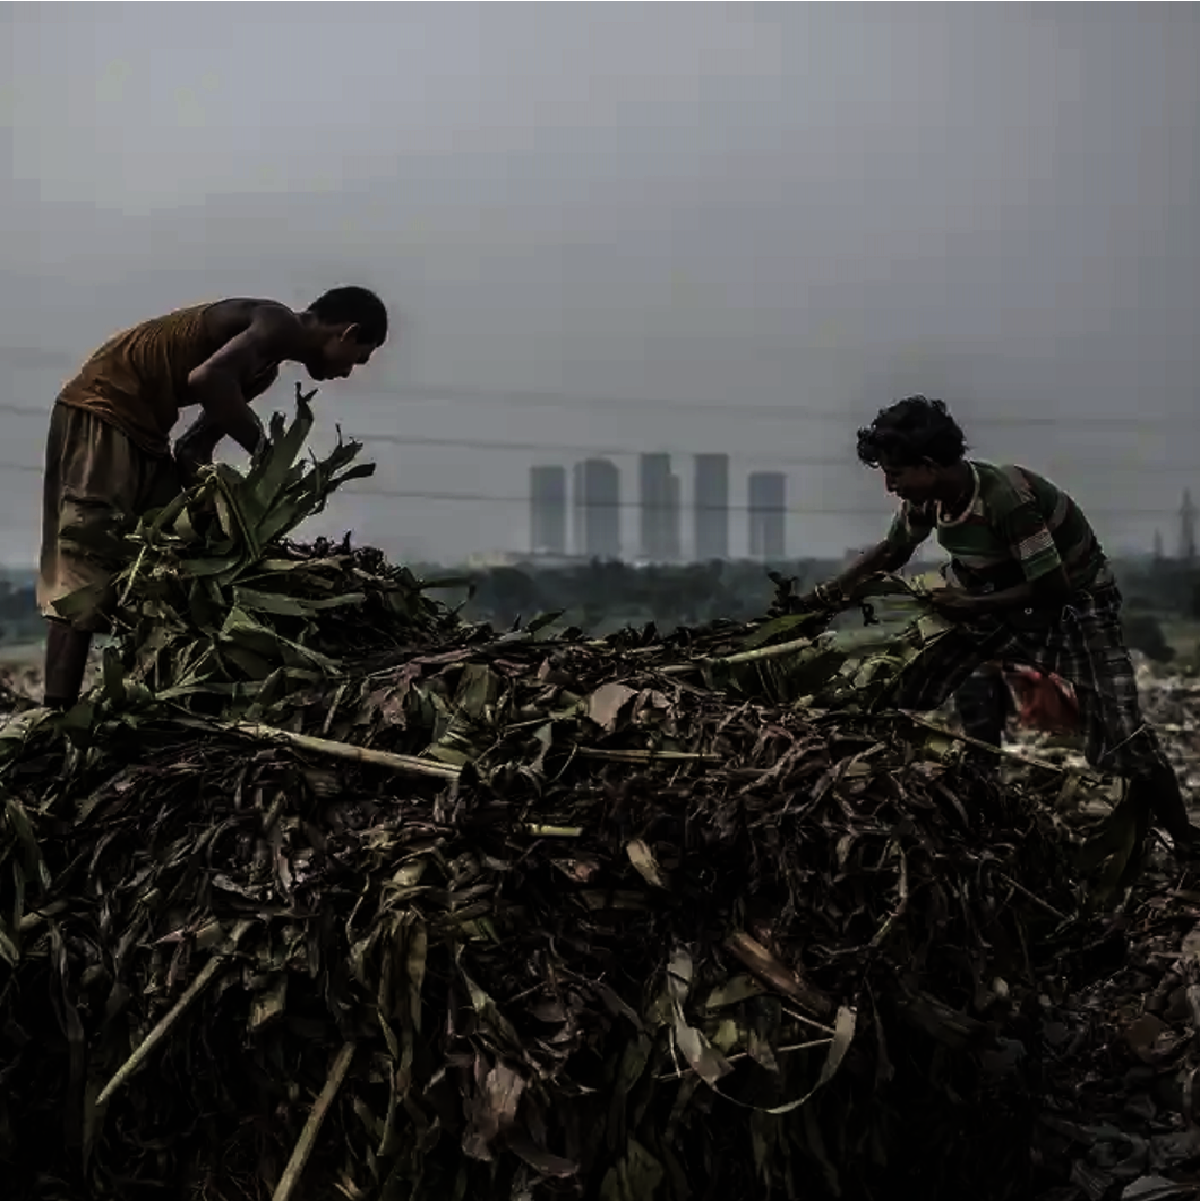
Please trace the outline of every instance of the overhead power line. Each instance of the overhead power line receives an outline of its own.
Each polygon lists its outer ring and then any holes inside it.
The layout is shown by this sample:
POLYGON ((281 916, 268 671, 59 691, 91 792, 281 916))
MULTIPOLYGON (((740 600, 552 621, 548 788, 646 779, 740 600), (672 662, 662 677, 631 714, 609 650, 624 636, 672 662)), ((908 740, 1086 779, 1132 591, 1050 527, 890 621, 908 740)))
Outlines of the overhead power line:
MULTIPOLYGON (((613 446, 601 447, 573 443, 525 442, 476 438, 352 432, 348 431, 347 436, 366 443, 379 443, 406 446, 459 448, 543 454, 568 454, 592 457, 633 457, 644 452, 648 447, 613 446)), ((725 450, 731 459, 753 460, 793 466, 854 468, 858 465, 853 455, 790 455, 786 453, 725 450)), ((1120 458, 1083 459, 1073 453, 1068 461, 1073 469, 1083 467, 1104 468, 1109 471, 1124 470, 1128 471, 1183 472, 1196 475, 1196 465, 1132 461, 1128 454, 1120 458)), ((715 453, 710 451, 683 450, 676 448, 661 448, 675 457, 687 459, 699 454, 715 453)))
MULTIPOLYGON (((419 490, 366 489, 349 487, 343 490, 348 495, 362 495, 381 498, 420 499, 526 505, 532 503, 529 495, 504 495, 480 492, 447 492, 419 490)), ((887 520, 889 510, 879 507, 810 506, 787 506, 784 512, 811 516, 828 515, 877 517, 887 520)), ((1087 513, 1103 516, 1161 516, 1167 513, 1177 513, 1176 507, 1136 509, 1125 506, 1105 508, 1094 507, 1088 507, 1087 513)), ((595 509, 615 507, 621 509, 641 509, 641 502, 637 500, 619 500, 615 505, 593 504, 588 507, 595 509)), ((750 512, 752 505, 730 503, 726 508, 730 512, 750 512)))
MULTIPOLYGON (((591 457, 634 457, 646 450, 647 446, 600 446, 569 442, 523 441, 459 436, 439 436, 347 431, 347 436, 363 442, 426 448, 457 448, 504 452, 591 457)), ((1196 474, 1196 464, 1151 462, 1134 460, 1128 455, 1116 458, 1081 458, 1073 452, 1067 464, 1073 469, 1088 467, 1114 472, 1174 472, 1196 474)), ((794 455, 769 451, 728 451, 731 459, 801 467, 855 467, 855 461, 849 450, 846 455, 794 455)), ((0 402, 0 412, 33 415, 48 420, 49 409, 0 402)), ((673 457, 690 458, 699 453, 714 453, 710 451, 685 450, 676 447, 669 450, 673 457)))
MULTIPOLYGON (((349 486, 334 494, 384 500, 424 500, 471 503, 530 505, 532 497, 528 494, 505 494, 469 491, 458 492, 421 489, 396 489, 349 486)), ((805 506, 785 507, 786 513, 812 516, 827 515, 873 517, 887 519, 887 509, 879 507, 805 506)), ((1103 516, 1129 516, 1133 517, 1156 516, 1178 512, 1176 508, 1150 508, 1140 509, 1120 506, 1107 508, 1089 507, 1088 513, 1103 516)), ((0 471, 41 472, 42 467, 21 463, 0 462, 0 471)), ((592 504, 590 508, 638 509, 642 506, 639 500, 620 500, 614 504, 592 504)), ((726 506, 728 512, 750 512, 750 505, 732 503, 726 506)))
MULTIPOLYGON (((848 408, 816 409, 797 401, 778 403, 682 400, 678 399, 617 397, 528 390, 490 390, 430 384, 415 384, 374 389, 383 394, 448 402, 497 403, 519 406, 565 409, 591 407, 645 411, 655 409, 698 415, 704 414, 830 422, 851 426, 867 420, 867 409, 857 413, 848 408)), ((1065 424, 1093 428, 1140 429, 1150 425, 1170 423, 1167 418, 1106 417, 1094 415, 1067 418, 1053 415, 1024 417, 973 415, 965 420, 973 427, 1044 427, 1065 424)), ((885 397, 871 409, 883 408, 891 399, 885 397)))
MULTIPOLYGON (((868 410, 856 413, 844 406, 818 410, 797 401, 770 403, 613 396, 532 389, 498 389, 416 382, 401 385, 381 383, 370 390, 377 396, 451 403, 506 405, 566 410, 596 407, 639 411, 661 410, 696 416, 722 414, 793 421, 821 421, 852 425, 864 419, 868 410)), ((1048 427, 1070 423, 1074 428, 1138 430, 1151 426, 1172 424, 1175 420, 1156 415, 1124 416, 1075 415, 1068 417, 1051 414, 1030 416, 974 414, 966 419, 972 428, 999 428, 1048 427)), ((69 372, 81 365, 84 356, 59 351, 0 346, 0 360, 69 372)))

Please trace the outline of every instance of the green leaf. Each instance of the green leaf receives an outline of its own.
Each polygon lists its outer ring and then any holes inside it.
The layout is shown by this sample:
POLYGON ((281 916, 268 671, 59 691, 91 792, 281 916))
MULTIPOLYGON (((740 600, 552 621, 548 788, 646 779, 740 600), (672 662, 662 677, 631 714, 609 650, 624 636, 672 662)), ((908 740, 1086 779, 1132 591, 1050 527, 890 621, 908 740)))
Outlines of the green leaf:
POLYGON ((218 557, 189 559, 180 563, 181 570, 192 577, 199 578, 224 575, 242 563, 243 558, 239 553, 218 557))
POLYGON ((537 615, 526 624, 526 631, 531 634, 537 633, 553 624, 563 616, 565 610, 557 610, 537 615))
POLYGON ((767 622, 742 642, 742 649, 749 650, 765 646, 787 635, 791 638, 797 638, 807 627, 820 628, 825 619, 824 615, 816 613, 781 616, 767 622))

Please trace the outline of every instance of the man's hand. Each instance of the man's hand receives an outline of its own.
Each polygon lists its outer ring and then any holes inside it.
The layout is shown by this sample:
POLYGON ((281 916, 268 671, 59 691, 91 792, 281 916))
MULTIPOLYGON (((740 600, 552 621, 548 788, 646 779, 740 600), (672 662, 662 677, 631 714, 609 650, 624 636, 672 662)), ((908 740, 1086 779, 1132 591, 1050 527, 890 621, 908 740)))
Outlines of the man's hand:
POLYGON ((797 582, 796 577, 786 578, 771 570, 766 574, 775 586, 775 594, 767 616, 773 618, 788 615, 799 615, 816 614, 831 607, 828 603, 824 604, 817 598, 821 591, 821 586, 806 594, 799 595, 793 591, 797 582))
POLYGON ((981 607, 977 598, 960 588, 946 586, 930 590, 924 598, 940 612, 949 617, 965 617, 971 614, 978 613, 981 607))
POLYGON ((190 488, 198 481, 202 467, 208 465, 201 458, 181 451, 177 447, 174 457, 177 473, 183 490, 190 488))

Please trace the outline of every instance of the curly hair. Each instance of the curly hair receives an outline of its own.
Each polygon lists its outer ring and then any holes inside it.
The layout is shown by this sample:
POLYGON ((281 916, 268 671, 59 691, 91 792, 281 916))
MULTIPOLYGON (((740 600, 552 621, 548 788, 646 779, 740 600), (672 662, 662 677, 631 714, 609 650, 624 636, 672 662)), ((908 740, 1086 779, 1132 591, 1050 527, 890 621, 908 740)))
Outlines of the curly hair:
POLYGON ((329 290, 307 307, 308 311, 322 321, 330 324, 353 323, 359 327, 359 340, 363 345, 380 346, 385 342, 388 332, 388 313, 383 301, 373 292, 365 288, 354 286, 346 286, 329 290))
POLYGON ((861 462, 870 467, 884 465, 900 467, 915 466, 929 461, 939 466, 950 466, 962 460, 967 448, 963 432, 949 413, 943 401, 916 395, 899 401, 880 411, 870 426, 859 429, 857 437, 857 454, 861 462))

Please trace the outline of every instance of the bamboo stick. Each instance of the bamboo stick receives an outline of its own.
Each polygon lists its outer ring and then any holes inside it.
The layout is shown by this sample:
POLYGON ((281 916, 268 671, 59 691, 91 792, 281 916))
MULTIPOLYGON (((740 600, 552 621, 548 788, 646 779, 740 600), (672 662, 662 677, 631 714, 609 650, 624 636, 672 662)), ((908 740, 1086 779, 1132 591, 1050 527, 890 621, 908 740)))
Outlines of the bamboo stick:
POLYGON ((908 710, 896 710, 913 723, 956 741, 961 742, 1021 765, 1061 775, 1076 774, 1082 781, 1092 784, 1101 784, 1101 778, 1090 773, 1073 767, 1057 765, 1011 750, 998 747, 963 733, 957 732, 908 710))
POLYGON ((711 753, 667 751, 632 749, 579 748, 576 753, 579 757, 630 763, 659 761, 670 762, 685 762, 696 761, 720 764, 723 760, 721 755, 711 753))
MULTIPOLYGON (((311 752, 390 769, 398 772, 453 780, 460 776, 462 768, 413 756, 361 747, 335 740, 306 735, 259 723, 240 722, 226 727, 260 741, 281 741, 311 752)), ((660 761, 667 762, 697 762, 722 763, 721 755, 704 753, 631 749, 578 748, 576 753, 583 758, 635 763, 660 761)))
POLYGON ((208 985, 224 965, 253 923, 241 920, 233 930, 229 944, 214 954, 205 965, 197 977, 167 1014, 162 1018, 101 1091, 95 1102, 96 1109, 101 1111, 115 1093, 136 1073, 151 1053, 164 1039, 180 1016, 208 985))
POLYGON ((728 936, 724 944, 725 948, 747 967, 754 976, 777 992, 788 997, 810 1013, 825 1017, 835 1008, 828 997, 803 981, 783 964, 765 947, 745 932, 739 931, 728 936))
POLYGON ((265 741, 283 741, 305 750, 351 761, 383 767, 405 774, 421 775, 451 780, 459 778, 461 768, 413 756, 361 747, 335 740, 315 737, 257 723, 239 722, 227 727, 252 738, 265 741))
POLYGON ((814 638, 810 636, 777 645, 741 652, 721 658, 699 658, 683 663, 669 665, 659 670, 662 674, 677 675, 706 666, 721 665, 734 665, 743 663, 763 661, 785 656, 813 646, 814 638))
POLYGON ((322 1124, 335 1099, 348 1071, 356 1049, 356 1044, 348 1041, 343 1045, 333 1063, 322 1091, 315 1102, 278 1185, 273 1194, 272 1201, 288 1201, 295 1190, 301 1175, 313 1150, 322 1124))

